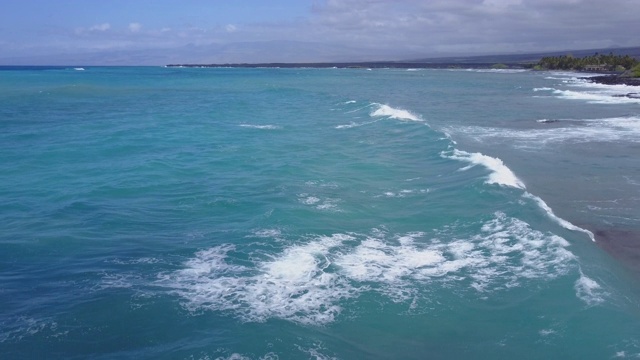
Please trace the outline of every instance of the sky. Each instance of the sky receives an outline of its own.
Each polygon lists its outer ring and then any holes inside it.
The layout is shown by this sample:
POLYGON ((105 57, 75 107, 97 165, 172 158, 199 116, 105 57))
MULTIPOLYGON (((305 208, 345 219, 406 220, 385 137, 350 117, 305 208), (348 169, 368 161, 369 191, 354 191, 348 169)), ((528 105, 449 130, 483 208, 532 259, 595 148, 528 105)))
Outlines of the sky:
POLYGON ((640 46, 640 0, 35 0, 0 0, 0 65, 162 65, 170 63, 243 63, 404 60, 436 57, 524 53, 618 47, 640 46))

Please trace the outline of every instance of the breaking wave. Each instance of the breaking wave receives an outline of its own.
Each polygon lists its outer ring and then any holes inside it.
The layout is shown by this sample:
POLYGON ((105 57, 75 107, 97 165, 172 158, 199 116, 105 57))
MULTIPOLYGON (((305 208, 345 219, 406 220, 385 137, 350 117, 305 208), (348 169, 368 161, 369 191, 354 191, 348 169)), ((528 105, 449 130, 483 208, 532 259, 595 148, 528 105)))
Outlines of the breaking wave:
POLYGON ((577 297, 579 298, 590 306, 599 304, 604 302, 604 296, 605 294, 601 286, 594 280, 586 276, 580 270, 580 277, 575 283, 574 287, 576 292, 577 297))
MULTIPOLYGON (((567 248, 569 243, 561 237, 531 229, 527 223, 496 211, 493 218, 471 229, 474 235, 447 242, 420 232, 393 235, 379 229, 373 229, 371 234, 346 233, 327 236, 313 236, 299 244, 291 245, 272 255, 256 253, 239 255, 233 245, 216 246, 199 252, 184 264, 183 269, 160 276, 159 284, 181 297, 186 308, 193 311, 208 310, 225 312, 248 322, 262 322, 272 318, 283 319, 297 323, 322 325, 333 322, 344 309, 345 299, 353 299, 370 292, 380 293, 393 302, 414 302, 418 299, 428 299, 429 295, 422 284, 427 283, 487 295, 493 292, 519 286, 532 279, 551 279, 565 274, 575 266, 575 257, 567 248), (253 264, 240 261, 248 257, 253 264)), ((437 236, 447 236, 442 232, 437 236)))
POLYGON ((420 117, 406 110, 391 107, 387 105, 379 104, 375 103, 371 105, 373 105, 376 109, 369 114, 373 117, 387 117, 393 119, 401 120, 418 121, 424 121, 420 117))
POLYGON ((640 142, 640 117, 636 116, 595 119, 539 119, 535 121, 542 126, 537 128, 517 129, 471 126, 448 127, 446 131, 455 134, 463 134, 478 141, 487 141, 491 139, 502 139, 509 140, 515 147, 525 149, 530 148, 534 150, 538 149, 542 146, 555 143, 562 144, 568 141, 584 143, 585 142, 612 142, 621 140, 633 142, 640 142))
MULTIPOLYGON (((470 153, 454 149, 452 153, 448 154, 444 152, 440 155, 444 157, 461 161, 469 162, 472 164, 459 170, 464 171, 476 165, 482 165, 491 171, 486 181, 487 184, 495 184, 503 186, 525 190, 527 186, 505 165, 501 159, 492 157, 478 153, 470 153)), ((525 191, 523 197, 533 200, 548 216, 552 220, 559 225, 568 230, 580 232, 587 234, 592 241, 596 241, 594 235, 591 231, 579 227, 555 215, 552 209, 540 198, 525 191)))
POLYGON ((470 165, 459 170, 463 171, 467 170, 476 165, 481 165, 492 171, 491 173, 486 181, 489 184, 496 184, 504 186, 522 189, 526 188, 523 182, 505 165, 501 159, 492 157, 479 153, 470 153, 455 149, 454 148, 453 152, 448 154, 444 152, 441 155, 446 158, 472 163, 470 165))
POLYGON ((533 92, 547 92, 562 99, 584 101, 594 104, 631 104, 636 103, 640 104, 640 97, 637 86, 621 85, 608 85, 595 83, 583 78, 577 77, 573 74, 565 74, 565 76, 558 74, 561 77, 548 77, 545 79, 560 80, 564 88, 548 87, 534 88, 533 92))

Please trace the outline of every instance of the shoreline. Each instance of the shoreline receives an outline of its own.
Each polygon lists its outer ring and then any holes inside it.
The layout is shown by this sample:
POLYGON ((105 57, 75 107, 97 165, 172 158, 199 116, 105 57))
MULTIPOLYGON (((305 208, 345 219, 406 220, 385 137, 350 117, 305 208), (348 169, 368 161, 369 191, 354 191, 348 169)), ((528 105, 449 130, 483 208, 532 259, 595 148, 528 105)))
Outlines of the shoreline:
MULTIPOLYGON (((498 64, 497 63, 475 62, 409 62, 376 61, 372 62, 332 62, 310 63, 238 63, 216 64, 168 64, 164 67, 171 68, 318 68, 363 69, 374 68, 378 69, 385 68, 412 69, 410 68, 429 69, 464 69, 468 68, 485 69, 490 69, 498 64)), ((520 63, 499 63, 507 67, 505 69, 526 69, 525 65, 520 63)))
POLYGON ((640 78, 625 77, 617 75, 598 75, 600 76, 586 77, 581 78, 595 83, 606 85, 619 85, 636 86, 640 86, 640 78))

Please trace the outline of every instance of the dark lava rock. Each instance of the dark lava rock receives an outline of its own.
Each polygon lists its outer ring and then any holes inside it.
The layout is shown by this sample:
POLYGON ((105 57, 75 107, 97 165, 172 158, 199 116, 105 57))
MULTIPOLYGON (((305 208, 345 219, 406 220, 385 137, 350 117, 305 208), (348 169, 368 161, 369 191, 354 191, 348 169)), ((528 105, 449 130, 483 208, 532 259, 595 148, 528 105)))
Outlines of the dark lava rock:
POLYGON ((638 93, 630 93, 626 94, 612 95, 612 97, 625 97, 635 99, 640 99, 640 94, 638 93))
POLYGON ((640 86, 640 78, 634 78, 616 75, 606 75, 602 76, 587 77, 583 78, 589 81, 601 84, 610 85, 621 85, 640 86))

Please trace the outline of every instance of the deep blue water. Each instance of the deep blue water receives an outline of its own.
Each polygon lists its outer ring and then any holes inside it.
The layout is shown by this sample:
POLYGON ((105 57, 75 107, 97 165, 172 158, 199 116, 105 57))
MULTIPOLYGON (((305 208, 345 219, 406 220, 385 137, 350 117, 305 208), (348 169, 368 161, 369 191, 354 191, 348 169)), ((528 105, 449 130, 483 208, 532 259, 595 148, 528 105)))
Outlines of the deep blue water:
POLYGON ((87 68, 83 72, 72 68, 7 68, 0 72, 0 347, 2 358, 190 359, 381 359, 522 358, 607 359, 640 356, 640 309, 637 264, 640 218, 640 100, 612 96, 635 91, 631 87, 593 85, 570 73, 458 70, 87 68))

